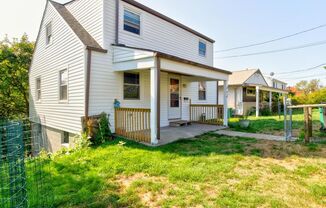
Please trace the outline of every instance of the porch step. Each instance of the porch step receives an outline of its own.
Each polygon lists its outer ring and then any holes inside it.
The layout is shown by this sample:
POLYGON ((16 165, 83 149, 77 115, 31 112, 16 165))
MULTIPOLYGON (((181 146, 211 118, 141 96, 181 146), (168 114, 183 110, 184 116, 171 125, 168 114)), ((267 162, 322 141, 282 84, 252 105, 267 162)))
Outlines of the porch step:
POLYGON ((172 127, 176 127, 185 126, 191 125, 191 122, 190 121, 180 120, 178 121, 176 121, 170 122, 170 126, 172 127))

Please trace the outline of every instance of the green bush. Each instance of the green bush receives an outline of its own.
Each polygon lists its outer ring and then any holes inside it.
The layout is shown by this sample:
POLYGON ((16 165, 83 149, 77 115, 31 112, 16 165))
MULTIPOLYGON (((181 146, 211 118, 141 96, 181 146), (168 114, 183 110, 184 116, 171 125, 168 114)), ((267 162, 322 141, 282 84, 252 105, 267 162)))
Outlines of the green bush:
POLYGON ((98 120, 98 130, 95 137, 95 142, 94 142, 96 145, 104 143, 104 142, 112 139, 112 133, 110 129, 110 125, 108 115, 105 113, 101 113, 100 118, 98 120))
POLYGON ((263 108, 260 110, 261 117, 262 116, 271 116, 272 114, 271 110, 267 107, 263 108))

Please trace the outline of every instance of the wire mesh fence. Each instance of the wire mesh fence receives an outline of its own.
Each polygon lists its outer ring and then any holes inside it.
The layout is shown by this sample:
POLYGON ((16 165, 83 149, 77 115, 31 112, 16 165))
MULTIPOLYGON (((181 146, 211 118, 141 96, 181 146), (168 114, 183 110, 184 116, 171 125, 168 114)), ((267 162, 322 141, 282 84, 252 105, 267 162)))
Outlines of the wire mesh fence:
POLYGON ((49 181, 51 179, 51 175, 47 165, 49 161, 46 157, 42 157, 42 148, 43 136, 39 124, 33 124, 26 120, 27 121, 1 121, 0 124, 0 207, 3 208, 47 207, 52 207, 53 201, 53 195, 49 181))

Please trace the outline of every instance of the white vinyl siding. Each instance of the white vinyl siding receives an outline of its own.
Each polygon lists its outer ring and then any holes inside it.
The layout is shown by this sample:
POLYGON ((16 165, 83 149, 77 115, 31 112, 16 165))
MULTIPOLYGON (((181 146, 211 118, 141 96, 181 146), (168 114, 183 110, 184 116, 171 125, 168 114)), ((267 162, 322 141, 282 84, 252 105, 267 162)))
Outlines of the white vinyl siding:
MULTIPOLYGON (((119 43, 139 48, 152 49, 150 50, 158 51, 207 65, 213 66, 213 44, 208 42, 206 44, 206 56, 200 56, 199 54, 198 43, 199 37, 175 25, 126 3, 122 1, 120 6, 119 43), (124 9, 127 8, 141 15, 141 35, 139 36, 124 30, 124 9)), ((113 0, 108 1, 112 3, 106 3, 106 8, 112 12, 105 12, 105 20, 111 23, 111 20, 115 18, 114 7, 115 4, 113 0)), ((109 26, 114 32, 114 24, 109 26)), ((113 36, 113 32, 105 34, 113 36)))
MULTIPOLYGON (((66 7, 78 21, 95 40, 102 46, 104 45, 103 28, 103 0, 76 0, 66 5, 66 7)), ((115 0, 109 0, 107 1, 111 4, 115 4, 115 0)), ((111 34, 114 37, 114 33, 112 29, 111 34)), ((114 18, 114 12, 113 14, 112 18, 114 18)))
POLYGON ((62 18, 53 7, 50 2, 48 2, 43 23, 36 46, 32 63, 29 76, 31 92, 36 92, 35 78, 42 77, 42 102, 37 103, 35 93, 30 94, 30 116, 31 120, 38 123, 40 122, 46 126, 76 134, 80 134, 82 129, 81 124, 81 118, 84 114, 85 104, 84 106, 85 96, 85 57, 84 46, 62 18), (69 67, 69 103, 63 103, 59 104, 59 71, 69 67), (46 33, 45 26, 50 20, 52 23, 52 30, 55 41, 51 44, 51 48, 46 46, 46 33))

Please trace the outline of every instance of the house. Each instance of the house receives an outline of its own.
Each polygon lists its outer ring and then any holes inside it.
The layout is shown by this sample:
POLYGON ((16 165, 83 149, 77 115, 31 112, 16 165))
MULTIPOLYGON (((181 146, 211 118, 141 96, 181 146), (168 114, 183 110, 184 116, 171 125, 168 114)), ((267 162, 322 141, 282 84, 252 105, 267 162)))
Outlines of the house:
POLYGON ((73 0, 65 4, 60 4, 49 0, 46 5, 37 40, 29 75, 30 89, 30 113, 31 121, 39 124, 40 129, 47 139, 48 150, 55 151, 64 146, 73 145, 72 138, 82 131, 81 119, 105 112, 109 114, 113 132, 131 139, 156 145, 165 138, 161 133, 163 127, 169 126, 171 122, 182 125, 189 122, 210 123, 217 125, 227 125, 227 98, 222 105, 218 105, 217 83, 223 83, 223 91, 227 93, 228 79, 231 72, 214 67, 213 62, 214 40, 164 15, 133 0, 73 0), (114 100, 120 101, 120 108, 114 108, 114 100))
MULTIPOLYGON (((284 94, 288 93, 286 89, 286 83, 278 80, 271 77, 265 77, 259 69, 245 69, 247 70, 235 71, 231 74, 229 78, 228 101, 228 107, 234 109, 235 115, 243 115, 247 113, 250 109, 255 108, 257 118, 260 114, 260 109, 267 107, 272 111, 272 101, 273 93, 284 94)), ((223 99, 224 95, 223 90, 221 85, 219 88, 219 103, 224 103, 223 99)))

